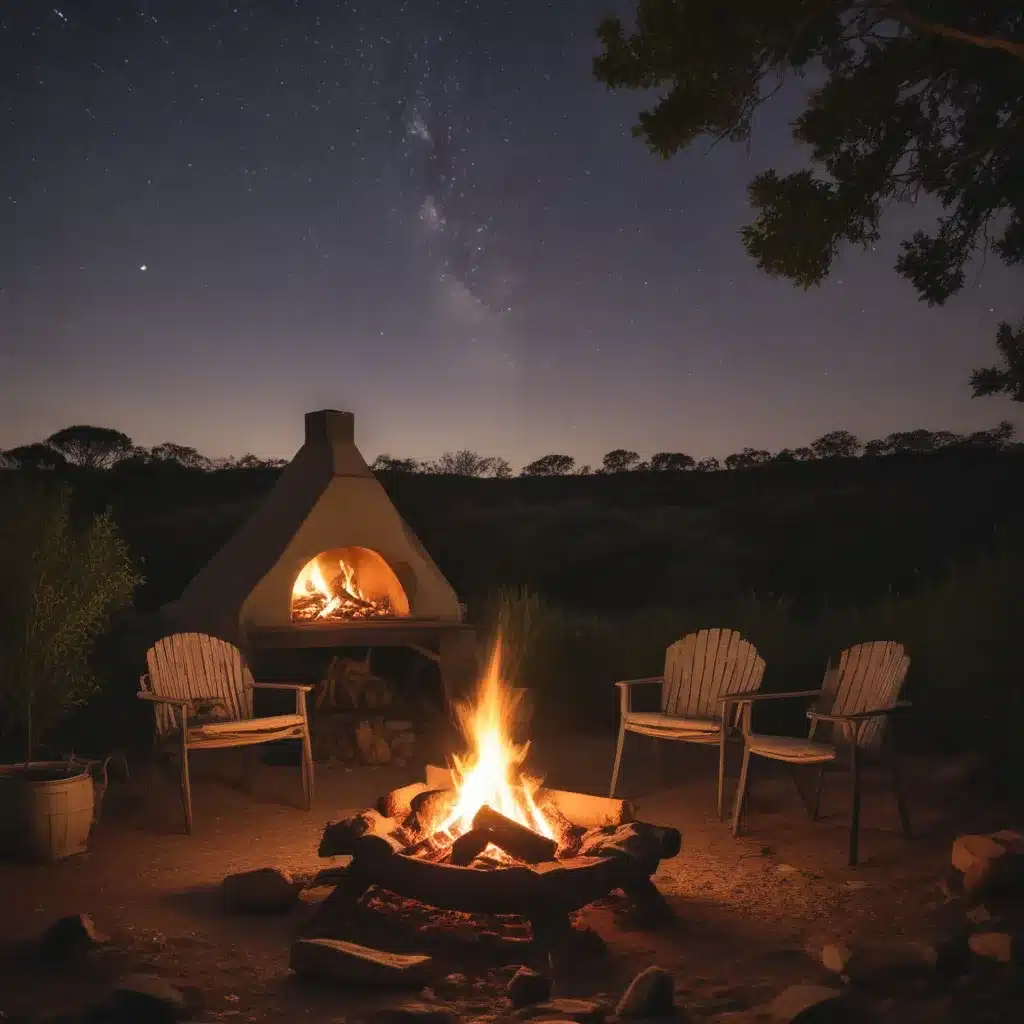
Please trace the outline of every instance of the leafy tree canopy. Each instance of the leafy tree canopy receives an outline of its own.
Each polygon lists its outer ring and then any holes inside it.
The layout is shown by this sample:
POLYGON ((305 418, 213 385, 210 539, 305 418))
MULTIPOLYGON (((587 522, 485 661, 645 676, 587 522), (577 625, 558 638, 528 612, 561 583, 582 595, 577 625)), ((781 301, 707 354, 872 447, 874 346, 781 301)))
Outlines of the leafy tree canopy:
POLYGON ((821 459, 844 458, 851 458, 856 456, 862 447, 860 440, 850 432, 845 430, 835 430, 825 434, 811 443, 810 448, 814 457, 821 459))
POLYGON ((542 476, 565 475, 571 473, 575 465, 575 459, 571 456, 560 454, 548 454, 524 466, 521 472, 522 476, 542 476))
POLYGON ((1008 323, 1002 323, 997 331, 996 346, 1001 358, 1002 365, 976 370, 971 374, 971 383, 974 397, 1004 394, 1017 402, 1024 402, 1024 324, 1013 330, 1008 323))
POLYGON ((634 471, 640 467, 640 457, 637 452, 624 449, 616 449, 604 454, 602 461, 602 472, 609 473, 629 472, 634 471))
POLYGON ((45 443, 65 457, 68 462, 89 469, 107 469, 121 459, 132 454, 135 449, 132 439, 122 432, 109 428, 86 425, 75 425, 61 429, 48 437, 45 443))
POLYGON ((675 472, 693 469, 697 461, 692 457, 683 453, 671 452, 662 452, 652 455, 649 461, 649 468, 653 471, 666 471, 675 472))
POLYGON ((772 453, 766 450, 762 450, 745 447, 741 452, 730 455, 724 460, 724 464, 727 469, 749 468, 755 466, 764 464, 772 460, 772 453))
MULTIPOLYGON (((606 19, 597 30, 604 50, 595 60, 595 76, 611 88, 658 90, 658 100, 640 115, 635 131, 655 153, 667 158, 699 140, 748 140, 757 108, 792 76, 820 75, 823 80, 793 124, 793 137, 808 148, 810 167, 783 174, 771 169, 755 177, 748 188, 756 217, 742 232, 744 247, 762 270, 806 287, 823 282, 843 244, 868 246, 879 240, 881 215, 892 203, 911 203, 927 195, 942 209, 933 232, 918 231, 902 242, 896 268, 929 304, 941 303, 962 288, 970 259, 988 250, 1010 266, 1024 262, 1024 28, 1019 0, 760 0, 637 0, 635 26, 629 31, 617 17, 606 19)), ((1020 400, 1020 335, 1013 343, 1017 360, 1003 376, 979 370, 973 381, 976 394, 1006 393, 1020 400)))

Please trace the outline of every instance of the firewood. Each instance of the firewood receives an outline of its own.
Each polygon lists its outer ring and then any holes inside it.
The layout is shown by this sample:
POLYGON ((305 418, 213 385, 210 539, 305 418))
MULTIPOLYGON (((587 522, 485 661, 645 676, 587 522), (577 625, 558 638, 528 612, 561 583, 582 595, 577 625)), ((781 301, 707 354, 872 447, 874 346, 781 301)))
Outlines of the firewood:
POLYGON ((419 782, 415 782, 406 786, 391 791, 379 800, 378 809, 385 816, 404 822, 411 810, 411 803, 414 798, 427 791, 426 784, 419 782))
POLYGON ((447 790, 454 789, 454 782, 450 768, 427 764, 425 767, 425 783, 428 789, 433 790, 447 790))
POLYGON ((489 829, 479 828, 473 828, 457 838, 452 846, 449 862, 454 865, 465 866, 472 864, 475 860, 493 841, 492 834, 489 829))
POLYGON ((628 801, 554 789, 544 789, 537 796, 538 802, 552 802, 572 824, 587 826, 620 825, 634 820, 634 809, 632 804, 628 801))
POLYGON ((570 856, 575 856, 578 852, 582 839, 586 832, 586 827, 571 823, 553 801, 546 800, 537 806, 554 833, 558 844, 558 855, 563 857, 570 856))
POLYGON ((652 872, 661 860, 676 856, 681 848, 681 833, 676 829, 657 826, 643 822, 632 822, 613 828, 608 827, 592 830, 584 837, 580 847, 580 856, 624 856, 632 858, 652 872))
POLYGON ((386 818, 374 809, 368 809, 355 816, 341 821, 328 823, 325 827, 318 851, 319 857, 325 857, 352 854, 357 840, 367 834, 388 835, 398 827, 398 822, 391 818, 386 818))
POLYGON ((473 820, 473 830, 482 829, 491 832, 490 841, 511 856, 528 863, 535 863, 554 859, 557 849, 557 842, 521 825, 484 804, 478 811, 473 820))
POLYGON ((455 803, 456 795, 453 790, 425 790, 411 800, 411 813, 414 817, 415 826, 425 833, 435 830, 445 819, 455 803))

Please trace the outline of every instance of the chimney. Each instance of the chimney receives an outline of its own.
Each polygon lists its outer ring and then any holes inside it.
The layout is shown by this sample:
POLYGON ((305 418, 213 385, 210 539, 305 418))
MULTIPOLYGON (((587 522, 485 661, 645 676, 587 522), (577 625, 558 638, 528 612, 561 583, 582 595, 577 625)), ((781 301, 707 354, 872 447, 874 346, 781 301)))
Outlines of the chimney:
POLYGON ((309 447, 326 447, 333 450, 340 445, 349 445, 354 443, 354 413, 328 409, 306 413, 305 418, 305 444, 309 447))

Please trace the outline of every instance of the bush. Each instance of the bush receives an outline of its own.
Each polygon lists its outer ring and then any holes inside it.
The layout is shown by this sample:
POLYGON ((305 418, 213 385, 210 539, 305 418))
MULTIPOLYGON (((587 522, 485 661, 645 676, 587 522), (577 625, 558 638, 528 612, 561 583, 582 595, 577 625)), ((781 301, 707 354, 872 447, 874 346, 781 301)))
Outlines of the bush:
POLYGON ((72 709, 84 703, 97 686, 89 665, 93 647, 115 610, 128 604, 138 580, 128 552, 109 513, 79 519, 74 516, 69 490, 28 480, 0 506, 0 737, 6 740, 16 737, 23 745, 25 760, 32 760, 34 744, 50 733, 72 709))

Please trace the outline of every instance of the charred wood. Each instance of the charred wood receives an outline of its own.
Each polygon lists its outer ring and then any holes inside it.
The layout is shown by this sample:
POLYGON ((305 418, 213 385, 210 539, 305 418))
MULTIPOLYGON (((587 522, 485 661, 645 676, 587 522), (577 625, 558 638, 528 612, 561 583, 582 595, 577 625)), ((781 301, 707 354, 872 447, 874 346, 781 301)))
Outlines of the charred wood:
POLYGON ((398 827, 398 822, 391 818, 386 818, 374 809, 368 809, 355 816, 341 821, 328 823, 325 827, 318 850, 318 856, 324 857, 353 854, 354 845, 361 837, 371 834, 385 836, 391 834, 398 827))
POLYGON ((485 805, 477 812, 473 821, 473 830, 485 830, 490 833, 490 842, 511 856, 530 864, 554 859, 558 845, 556 841, 548 838, 533 830, 525 827, 485 805))

